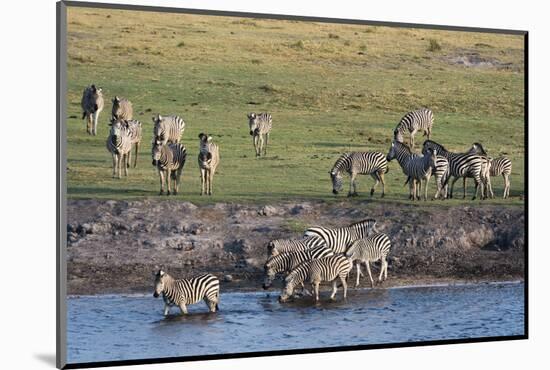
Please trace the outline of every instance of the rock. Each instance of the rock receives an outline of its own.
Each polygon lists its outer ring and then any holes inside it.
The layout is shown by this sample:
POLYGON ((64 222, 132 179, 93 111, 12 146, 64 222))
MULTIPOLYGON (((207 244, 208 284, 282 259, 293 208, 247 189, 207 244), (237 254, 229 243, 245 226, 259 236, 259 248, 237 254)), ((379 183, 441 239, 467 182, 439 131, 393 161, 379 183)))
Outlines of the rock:
POLYGON ((192 203, 190 202, 184 202, 180 204, 182 205, 181 206, 187 210, 190 211, 196 210, 198 207, 192 203))
POLYGON ((272 206, 268 205, 267 205, 263 207, 258 211, 259 216, 260 215, 265 216, 272 216, 279 215, 283 213, 282 211, 272 206))
POLYGON ((233 281, 233 276, 228 274, 226 275, 224 275, 223 280, 225 282, 229 282, 233 281))
POLYGON ((298 204, 292 208, 290 212, 292 215, 296 215, 305 213, 309 213, 312 212, 313 208, 310 204, 298 204))

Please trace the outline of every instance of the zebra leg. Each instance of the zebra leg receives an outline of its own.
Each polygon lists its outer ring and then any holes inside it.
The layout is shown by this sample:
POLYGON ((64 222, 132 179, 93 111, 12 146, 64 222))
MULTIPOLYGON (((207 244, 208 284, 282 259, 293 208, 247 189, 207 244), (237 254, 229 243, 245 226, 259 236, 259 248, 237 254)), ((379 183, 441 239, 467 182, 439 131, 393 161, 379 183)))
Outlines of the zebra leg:
MULTIPOLYGON (((466 176, 464 176, 463 179, 463 199, 467 198, 466 197, 466 176)), ((477 190, 476 188, 476 192, 477 194, 477 190)), ((475 195, 474 198, 475 200, 475 195)))
POLYGON ((350 178, 350 190, 348 194, 348 197, 355 196, 357 196, 355 180, 356 180, 357 173, 353 172, 352 171, 350 178))
POLYGON ((160 186, 160 190, 159 195, 163 195, 164 193, 164 172, 163 170, 159 170, 160 186))
POLYGON ((170 306, 167 304, 165 304, 164 309, 164 316, 167 316, 169 312, 170 306))
POLYGON ((94 136, 97 135, 97 128, 98 118, 99 112, 97 111, 93 113, 93 134, 94 136))
POLYGON ((375 181, 374 185, 372 187, 370 192, 370 196, 372 197, 375 191, 375 189, 379 182, 379 177, 378 173, 374 172, 376 173, 372 173, 371 176, 375 181))
POLYGON ((430 180, 430 176, 428 176, 425 181, 424 194, 424 201, 427 201, 428 185, 430 180))
POLYGON ((130 148, 130 150, 127 155, 128 156, 127 167, 129 167, 131 162, 131 156, 132 148, 130 148))
POLYGON ((261 156, 262 151, 264 148, 264 135, 260 134, 258 135, 259 137, 259 149, 258 156, 261 156))
POLYGON ((117 178, 119 179, 121 178, 122 168, 123 156, 122 154, 118 154, 117 157, 117 178))
POLYGON ((127 153, 122 156, 123 160, 124 174, 126 176, 128 176, 129 158, 129 153, 127 153))
POLYGON ((200 169, 201 187, 201 192, 200 194, 201 196, 204 195, 205 179, 205 169, 201 168, 200 169))
POLYGON ((112 156, 113 161, 113 165, 112 178, 116 178, 117 161, 117 155, 113 153, 112 156))
POLYGON ((265 137, 264 152, 264 156, 268 155, 267 154, 267 148, 269 136, 269 133, 266 133, 265 137))
POLYGON ((212 195, 212 186, 213 172, 211 168, 208 172, 208 195, 212 195))
POLYGON ((86 121, 86 125, 87 133, 90 135, 92 135, 92 126, 91 117, 90 113, 86 112, 85 115, 86 121))
POLYGON ((374 283, 371 272, 370 267, 370 263, 371 262, 367 261, 365 263, 369 277, 371 284, 371 288, 374 288, 374 283))
POLYGON ((347 298, 347 283, 346 278, 347 276, 340 275, 340 280, 343 287, 343 297, 345 301, 347 298))
POLYGON ((140 144, 140 142, 136 142, 135 145, 135 155, 133 167, 136 168, 137 166, 138 153, 140 144))
POLYGON ((318 302, 319 300, 319 282, 313 282, 312 285, 312 287, 315 293, 315 302, 318 302))
POLYGON ((387 273, 388 267, 388 263, 385 257, 383 258, 384 274, 384 280, 387 280, 387 273))
POLYGON ((188 312, 187 308, 185 304, 186 303, 181 303, 179 306, 180 309, 182 314, 187 314, 188 312))
POLYGON ((330 298, 331 300, 335 300, 335 296, 337 291, 337 281, 335 278, 332 282, 332 292, 330 298))
POLYGON ((382 191, 381 198, 384 198, 385 194, 385 183, 384 174, 385 173, 381 172, 379 174, 380 181, 382 184, 382 191))
POLYGON ((450 189, 450 193, 449 197, 452 198, 453 198, 453 192, 454 186, 456 182, 457 180, 458 182, 459 177, 454 177, 452 182, 451 183, 450 189))
MULTIPOLYGON (((509 182, 508 175, 507 175, 503 173, 504 184, 503 199, 506 199, 508 196, 509 186, 509 182)), ((491 190, 491 198, 495 197, 494 196, 492 189, 491 190)))
POLYGON ((205 297, 204 300, 210 312, 212 313, 216 312, 216 310, 217 302, 213 299, 211 299, 207 297, 205 297))
POLYGON ((356 265, 357 271, 356 282, 355 287, 357 287, 359 286, 360 276, 362 275, 360 267, 360 263, 359 261, 356 265))
POLYGON ((167 190, 167 195, 168 197, 171 193, 171 170, 169 168, 166 170, 166 174, 167 190))

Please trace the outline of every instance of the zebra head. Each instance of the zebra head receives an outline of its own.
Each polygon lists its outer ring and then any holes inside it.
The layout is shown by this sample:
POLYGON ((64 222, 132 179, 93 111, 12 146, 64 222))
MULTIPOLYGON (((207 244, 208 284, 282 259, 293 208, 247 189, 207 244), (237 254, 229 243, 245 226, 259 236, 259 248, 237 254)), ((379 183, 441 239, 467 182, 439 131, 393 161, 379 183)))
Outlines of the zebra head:
POLYGON ((330 174, 333 187, 333 194, 338 194, 341 190, 343 186, 343 179, 340 171, 333 170, 329 171, 329 175, 330 174))
POLYGON ((272 259, 270 259, 265 263, 264 268, 265 278, 262 286, 264 290, 266 290, 270 288, 272 283, 275 278, 276 274, 275 270, 272 268, 271 263, 272 259))
POLYGON ((476 154, 480 155, 487 156, 487 152, 486 152, 481 144, 477 142, 473 143, 471 148, 469 152, 471 154, 476 154))
POLYGON ((153 140, 152 145, 152 164, 153 166, 157 166, 161 156, 161 152, 162 146, 160 141, 158 140, 153 140))
POLYGON ((121 122, 115 118, 113 117, 111 117, 109 125, 111 127, 110 130, 110 136, 111 136, 116 139, 122 135, 122 128, 123 126, 121 122))
POLYGON ((283 303, 287 301, 291 298, 294 291, 295 282, 294 281, 294 274, 291 272, 285 279, 285 286, 278 299, 280 301, 279 302, 283 303))
POLYGON ((402 132, 397 128, 396 128, 393 133, 394 135, 394 140, 399 142, 403 142, 404 140, 403 136, 403 132, 402 132))
POLYGON ((162 122, 163 118, 160 114, 156 114, 158 115, 152 117, 153 125, 154 123, 153 130, 153 134, 154 138, 158 138, 159 136, 160 123, 162 122))
POLYGON ((251 136, 259 129, 258 124, 258 117, 256 114, 256 113, 251 112, 253 113, 249 113, 247 116, 249 120, 249 132, 251 136))
POLYGON ((205 167, 209 166, 212 160, 212 154, 209 152, 205 152, 201 151, 199 154, 198 158, 199 164, 200 166, 205 167))
POLYGON ((168 276, 168 275, 164 270, 162 267, 159 271, 154 274, 155 278, 154 289, 153 297, 158 298, 160 294, 164 291, 165 282, 168 276))
POLYGON ((390 149, 387 155, 386 159, 388 162, 396 158, 396 140, 394 139, 391 144, 390 149))

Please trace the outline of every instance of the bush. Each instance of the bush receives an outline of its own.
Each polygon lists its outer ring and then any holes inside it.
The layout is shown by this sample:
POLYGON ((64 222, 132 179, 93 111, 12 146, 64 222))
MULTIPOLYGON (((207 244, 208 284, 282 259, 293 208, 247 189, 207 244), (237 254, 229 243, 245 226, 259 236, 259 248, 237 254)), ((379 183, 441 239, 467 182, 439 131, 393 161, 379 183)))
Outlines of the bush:
POLYGON ((433 52, 441 50, 441 46, 437 40, 433 39, 429 39, 429 46, 427 50, 431 52, 433 52))
POLYGON ((184 47, 185 46, 185 42, 183 41, 182 41, 178 43, 177 46, 178 47, 184 47))
POLYGON ((330 39, 338 39, 339 37, 339 35, 331 33, 329 33, 328 36, 330 39))

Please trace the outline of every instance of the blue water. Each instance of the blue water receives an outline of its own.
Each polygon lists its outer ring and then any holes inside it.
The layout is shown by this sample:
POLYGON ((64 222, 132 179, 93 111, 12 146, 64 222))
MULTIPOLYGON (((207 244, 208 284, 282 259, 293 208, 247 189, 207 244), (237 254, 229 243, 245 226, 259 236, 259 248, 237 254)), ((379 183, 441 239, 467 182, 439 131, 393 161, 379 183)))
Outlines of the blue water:
POLYGON ((278 292, 236 292, 222 293, 219 313, 209 314, 203 302, 189 307, 190 315, 181 317, 176 307, 166 319, 163 315, 163 299, 155 299, 150 295, 124 295, 68 297, 68 363, 136 359, 274 350, 420 341, 524 334, 524 283, 496 283, 474 285, 348 290, 348 300, 343 302, 340 289, 336 302, 328 302, 328 291, 323 292, 321 304, 314 305, 308 297, 281 305, 277 300, 278 292))

